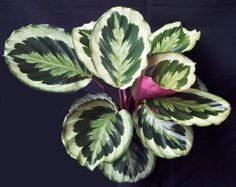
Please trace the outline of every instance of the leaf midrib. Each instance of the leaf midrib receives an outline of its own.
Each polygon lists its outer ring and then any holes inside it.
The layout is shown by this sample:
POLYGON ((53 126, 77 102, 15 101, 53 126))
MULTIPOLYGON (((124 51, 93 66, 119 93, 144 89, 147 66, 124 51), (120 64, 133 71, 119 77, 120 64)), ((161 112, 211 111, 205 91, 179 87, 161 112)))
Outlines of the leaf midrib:
MULTIPOLYGON (((194 104, 196 105, 185 104, 185 102, 181 102, 175 101, 172 99, 162 99, 159 101, 169 102, 177 105, 191 108, 196 109, 194 108, 199 108, 200 106, 204 109, 205 109, 209 106, 206 104, 194 104)), ((193 99, 192 101, 194 101, 193 99)))
MULTIPOLYGON (((55 66, 59 68, 66 69, 70 71, 75 72, 81 75, 82 74, 84 74, 82 70, 81 72, 81 69, 77 68, 74 67, 74 68, 62 65, 62 64, 53 63, 47 60, 42 60, 34 58, 28 56, 28 57, 23 58, 26 60, 31 60, 36 62, 36 63, 32 63, 33 64, 37 64, 37 61, 38 62, 46 64, 53 66, 55 66)), ((21 55, 13 55, 18 58, 22 58, 21 55)))
MULTIPOLYGON (((169 49, 172 44, 173 46, 173 41, 175 41, 175 39, 177 39, 179 37, 180 33, 178 33, 177 37, 175 38, 176 37, 172 37, 172 39, 170 35, 169 38, 170 36, 170 42, 169 40, 168 45, 164 46, 164 47, 163 49, 162 46, 161 42, 160 45, 162 49, 162 52, 166 52, 167 50, 168 49, 169 49)), ((176 32, 172 33, 172 35, 176 34, 174 33, 176 32)), ((176 31, 178 32, 180 32, 180 30, 176 31)), ((170 51, 173 49, 168 50, 170 51)))
MULTIPOLYGON (((112 125, 109 123, 105 124, 103 124, 105 125, 101 127, 101 130, 100 135, 97 141, 96 142, 95 147, 93 152, 92 150, 92 162, 94 161, 97 155, 97 151, 99 146, 101 146, 101 142, 100 144, 101 140, 104 138, 104 134, 108 131, 105 130, 107 126, 112 125)), ((108 121, 112 122, 110 120, 113 116, 113 114, 110 114, 108 120, 108 121)))
MULTIPOLYGON (((166 85, 163 86, 166 88, 171 88, 172 85, 176 83, 178 84, 179 81, 181 81, 181 79, 184 79, 186 74, 187 74, 187 68, 183 70, 181 71, 183 72, 179 72, 177 71, 169 76, 171 76, 171 81, 166 85), (183 73, 184 71, 185 75, 181 77, 181 74, 179 73, 183 73), (177 72, 179 76, 176 75, 177 72), (175 78, 172 78, 173 77, 175 78)), ((188 82, 187 81, 186 85, 182 86, 182 87, 186 86, 188 82)), ((177 86, 173 89, 177 89, 178 86, 177 86)), ((162 81, 161 79, 160 83, 162 81)))

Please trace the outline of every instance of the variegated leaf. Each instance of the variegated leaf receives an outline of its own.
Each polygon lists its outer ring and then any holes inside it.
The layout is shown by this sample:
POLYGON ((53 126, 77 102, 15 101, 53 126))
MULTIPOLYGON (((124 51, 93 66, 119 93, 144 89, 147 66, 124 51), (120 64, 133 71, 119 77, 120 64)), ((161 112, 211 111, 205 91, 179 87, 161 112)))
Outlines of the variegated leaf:
POLYGON ((149 104, 144 103, 137 108, 133 115, 133 119, 134 119, 136 126, 136 131, 140 138, 143 144, 152 151, 156 155, 161 157, 170 159, 182 156, 188 154, 192 146, 193 140, 193 133, 191 127, 187 127, 179 125, 174 122, 164 118, 156 112, 159 109, 149 107, 149 104))
POLYGON ((176 91, 180 91, 185 90, 190 88, 195 81, 196 78, 195 73, 195 63, 193 62, 188 58, 181 54, 171 52, 171 53, 156 54, 149 58, 149 65, 145 73, 147 75, 152 77, 155 82, 163 88, 166 89, 170 89, 176 91))
POLYGON ((5 44, 5 51, 4 56, 6 57, 6 61, 12 73, 20 80, 31 87, 45 91, 56 92, 69 92, 76 91, 86 86, 91 80, 91 76, 84 65, 79 61, 74 51, 71 36, 64 31, 63 29, 46 25, 28 25, 30 26, 23 27, 13 32, 5 44))
POLYGON ((89 44, 91 33, 94 27, 95 23, 93 20, 91 23, 85 24, 80 27, 77 27, 72 30, 72 38, 75 49, 75 51, 78 57, 81 61, 88 69, 91 72, 98 77, 99 77, 99 75, 96 70, 93 63, 91 56, 91 52, 89 46, 89 44))
POLYGON ((124 89, 132 85, 135 79, 141 75, 141 71, 147 66, 147 55, 150 50, 150 43, 148 37, 150 34, 150 28, 140 13, 136 11, 129 8, 121 7, 114 7, 101 16, 101 17, 96 23, 91 35, 90 46, 92 54, 92 58, 96 69, 102 79, 109 84, 115 87, 119 88, 124 89))
POLYGON ((134 136, 132 140, 127 150, 120 158, 115 161, 111 163, 102 163, 100 168, 105 175, 111 180, 120 183, 128 182, 129 183, 133 183, 145 178, 152 172, 155 167, 156 163, 156 158, 154 154, 149 150, 143 146, 138 137, 134 136))
POLYGON ((69 113, 66 117, 63 124, 62 140, 65 147, 69 155, 75 159, 77 159, 81 165, 86 167, 91 170, 92 170, 104 161, 111 162, 119 158, 126 150, 130 142, 132 135, 133 130, 132 121, 130 114, 125 110, 118 111, 118 110, 115 104, 106 94, 89 94, 84 97, 78 100, 72 107, 69 113))
POLYGON ((181 52, 189 51, 193 48, 200 37, 200 31, 196 31, 196 30, 189 31, 185 28, 181 26, 181 22, 176 22, 168 24, 165 25, 155 32, 150 36, 150 40, 152 44, 151 54, 167 52, 181 52))
POLYGON ((190 125, 207 126, 213 124, 218 125, 226 119, 230 112, 230 104, 226 101, 220 97, 207 92, 202 91, 195 89, 189 89, 189 90, 169 96, 157 98, 152 100, 147 100, 146 102, 149 107, 154 109, 158 111, 160 115, 164 116, 174 121, 179 124, 186 125, 190 125))

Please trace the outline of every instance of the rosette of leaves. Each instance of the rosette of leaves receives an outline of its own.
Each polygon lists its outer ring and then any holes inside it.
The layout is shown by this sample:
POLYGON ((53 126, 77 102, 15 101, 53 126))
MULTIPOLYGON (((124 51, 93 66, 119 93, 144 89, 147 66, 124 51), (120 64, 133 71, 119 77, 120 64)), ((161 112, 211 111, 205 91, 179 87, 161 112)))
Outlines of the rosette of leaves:
POLYGON ((183 156, 188 154, 193 144, 193 134, 192 125, 202 126, 217 125, 223 122, 230 113, 230 104, 220 97, 209 93, 200 80, 196 79, 195 70, 196 63, 183 55, 183 53, 192 49, 200 37, 200 32, 195 30, 190 31, 183 27, 179 21, 165 25, 156 31, 152 33, 148 24, 139 12, 125 7, 114 7, 103 14, 98 20, 74 28, 71 34, 64 31, 64 29, 44 24, 26 26, 14 31, 6 41, 4 55, 10 71, 21 81, 29 86, 43 91, 54 92, 74 92, 83 88, 92 81, 96 82, 104 92, 107 92, 101 81, 105 82, 118 90, 120 103, 116 103, 109 93, 98 93, 88 94, 74 103, 65 118, 63 125, 62 140, 68 154, 82 165, 91 170, 99 166, 100 170, 110 179, 117 182, 136 182, 148 176, 156 166, 156 156, 170 159, 183 156), (131 87, 132 96, 129 91, 131 87))

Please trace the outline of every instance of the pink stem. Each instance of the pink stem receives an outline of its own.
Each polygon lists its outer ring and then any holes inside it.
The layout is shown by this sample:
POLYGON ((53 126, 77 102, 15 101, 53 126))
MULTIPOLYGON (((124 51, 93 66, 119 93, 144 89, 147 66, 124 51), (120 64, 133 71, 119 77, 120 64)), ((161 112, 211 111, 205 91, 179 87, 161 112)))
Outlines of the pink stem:
POLYGON ((119 98, 120 104, 120 108, 123 109, 123 101, 122 96, 121 89, 117 90, 119 91, 119 98))
POLYGON ((97 80, 93 78, 93 81, 106 93, 110 96, 110 95, 107 89, 104 87, 102 83, 101 83, 97 80))
POLYGON ((126 92, 126 90, 121 91, 123 92, 123 96, 126 109, 128 109, 128 100, 126 92))

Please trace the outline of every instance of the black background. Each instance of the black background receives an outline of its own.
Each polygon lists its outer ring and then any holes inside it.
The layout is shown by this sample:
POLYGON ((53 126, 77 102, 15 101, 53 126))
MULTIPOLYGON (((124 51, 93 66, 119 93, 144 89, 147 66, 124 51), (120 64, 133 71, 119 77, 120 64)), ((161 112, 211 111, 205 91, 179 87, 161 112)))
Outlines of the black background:
MULTIPOLYGON (((158 159, 154 173, 147 179, 135 185, 121 185, 119 186, 162 187, 236 187, 236 116, 235 110, 236 82, 236 0, 230 0, 118 0, 7 0, 0 0, 0 54, 3 54, 4 42, 13 30, 22 26, 30 24, 46 23, 65 28, 69 32, 72 28, 97 19, 100 15, 112 6, 123 5, 139 10, 150 24, 153 31, 165 24, 172 21, 181 20, 186 27, 190 29, 196 28, 202 31, 202 36, 194 50, 185 54, 197 62, 197 73, 206 84, 211 92, 226 98, 232 104, 232 111, 230 117, 220 126, 212 126, 204 128, 195 127, 195 143, 189 156, 172 160, 158 159)), ((84 94, 83 91, 71 94, 59 94, 45 93, 29 88, 17 80, 9 71, 2 56, 0 59, 0 130, 1 134, 0 171, 0 187, 22 186, 26 187, 47 186, 68 187, 72 186, 83 187, 110 187, 117 186, 102 175, 98 170, 91 172, 81 166, 74 160, 67 155, 60 139, 61 127, 63 119, 74 100, 84 94)), ((92 84, 87 90, 94 89, 92 84)))

